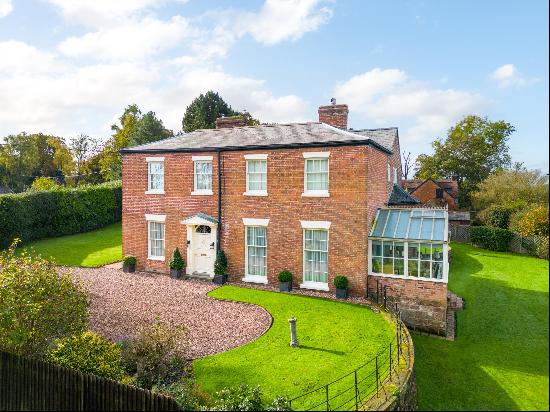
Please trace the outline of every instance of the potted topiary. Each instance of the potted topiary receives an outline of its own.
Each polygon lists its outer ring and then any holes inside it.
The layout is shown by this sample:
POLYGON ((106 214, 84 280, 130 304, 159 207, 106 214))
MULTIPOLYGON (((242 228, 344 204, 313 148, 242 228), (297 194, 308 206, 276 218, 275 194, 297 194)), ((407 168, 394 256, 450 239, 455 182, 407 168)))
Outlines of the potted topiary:
POLYGON ((220 285, 226 283, 227 279, 227 275, 226 273, 228 264, 226 256, 222 249, 217 254, 214 266, 214 273, 215 275, 213 279, 213 283, 220 285))
POLYGON ((131 273, 135 272, 136 260, 137 259, 133 256, 125 256, 123 259, 123 272, 127 273, 131 273))
POLYGON ((347 277, 343 276, 336 276, 333 281, 334 285, 336 288, 336 297, 339 299, 347 299, 348 295, 348 286, 349 282, 347 277))
POLYGON ((282 292, 290 292, 292 289, 292 284, 293 276, 291 272, 287 270, 283 270, 285 271, 281 271, 278 275, 279 285, 279 290, 282 292))
POLYGON ((185 262, 179 250, 180 249, 176 247, 176 248, 173 252, 170 262, 170 276, 175 279, 176 279, 180 278, 182 274, 185 267, 185 262))

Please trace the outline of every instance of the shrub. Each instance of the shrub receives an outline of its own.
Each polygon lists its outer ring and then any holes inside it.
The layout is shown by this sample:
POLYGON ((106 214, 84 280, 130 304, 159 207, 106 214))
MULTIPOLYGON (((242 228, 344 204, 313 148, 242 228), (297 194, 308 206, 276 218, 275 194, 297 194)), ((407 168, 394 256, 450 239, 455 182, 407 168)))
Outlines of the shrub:
POLYGON ((499 228, 486 226, 473 226, 470 230, 470 237, 472 243, 485 249, 496 251, 509 251, 510 243, 513 235, 511 231, 499 228))
POLYGON ((44 191, 55 190, 61 188, 61 187, 57 181, 52 178, 46 177, 41 176, 34 179, 31 186, 30 191, 44 191))
POLYGON ((262 394, 259 386, 252 387, 242 384, 235 387, 222 389, 222 390, 216 393, 216 398, 212 410, 219 411, 258 411, 263 410, 262 400, 261 398, 262 394))
POLYGON ((210 404, 211 400, 208 394, 203 391, 189 378, 183 378, 178 381, 167 385, 156 386, 152 388, 153 392, 167 395, 173 398, 184 411, 192 411, 201 410, 210 404))
POLYGON ((120 380, 123 376, 123 370, 121 364, 121 356, 119 347, 115 344, 104 339, 92 332, 88 331, 78 335, 57 340, 57 345, 49 354, 47 358, 49 361, 55 364, 93 374, 115 380, 120 380))
POLYGON ((8 194, 0 196, 0 248, 5 248, 9 246, 14 238, 19 238, 24 243, 37 239, 78 233, 93 230, 120 221, 122 198, 120 182, 111 182, 106 184, 81 186, 77 188, 65 188, 47 191, 33 191, 16 194, 8 194))
POLYGON ((180 270, 184 269, 185 265, 185 262, 179 250, 180 249, 176 247, 176 248, 173 252, 170 262, 170 269, 176 270, 180 270))
POLYGON ((134 375, 137 371, 137 360, 134 354, 133 349, 133 340, 130 338, 124 338, 117 342, 120 351, 121 357, 121 366, 126 373, 130 375, 134 375))
POLYGON ((130 343, 131 356, 135 359, 136 371, 136 380, 139 386, 148 389, 155 385, 160 385, 172 383, 181 377, 185 372, 187 364, 185 358, 187 350, 186 345, 187 339, 184 328, 181 326, 174 327, 168 324, 162 323, 156 319, 152 324, 142 327, 134 340, 130 343))
POLYGON ((492 205, 480 212, 478 218, 484 225, 489 226, 505 229, 509 228, 510 219, 512 215, 517 209, 513 207, 497 205, 492 205))
POLYGON ((336 276, 333 281, 334 285, 337 289, 347 289, 349 282, 347 277, 343 276, 336 276))
POLYGON ((136 257, 130 255, 123 257, 123 264, 128 265, 135 265, 136 263, 136 257))
POLYGON ((281 282, 292 282, 293 278, 293 276, 291 272, 286 270, 282 271, 278 274, 278 280, 281 282))
POLYGON ((60 273, 54 265, 38 256, 31 256, 25 251, 15 256, 16 241, 7 251, 0 253, 0 349, 28 357, 40 358, 47 353, 57 339, 85 332, 88 322, 88 298, 80 283, 74 282, 68 272, 60 273))
POLYGON ((214 273, 217 275, 223 275, 226 273, 228 264, 227 258, 223 250, 220 250, 217 255, 216 258, 214 266, 214 273))
POLYGON ((548 206, 544 205, 536 206, 525 211, 517 216, 514 216, 513 229, 519 232, 522 236, 531 237, 535 237, 539 236, 544 237, 548 237, 549 233, 549 219, 548 212, 549 214, 548 206))
POLYGON ((269 411, 292 411, 289 400, 286 397, 282 396, 278 396, 267 406, 266 410, 269 411))

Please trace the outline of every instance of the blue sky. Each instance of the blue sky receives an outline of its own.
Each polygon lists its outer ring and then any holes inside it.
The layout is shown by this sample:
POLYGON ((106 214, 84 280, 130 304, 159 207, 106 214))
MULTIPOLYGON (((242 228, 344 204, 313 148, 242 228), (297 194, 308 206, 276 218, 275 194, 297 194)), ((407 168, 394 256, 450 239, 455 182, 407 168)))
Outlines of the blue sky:
POLYGON ((105 139, 110 135, 109 127, 128 104, 136 102, 143 111, 154 110, 169 128, 178 131, 185 108, 198 93, 216 89, 235 109, 246 109, 263 122, 285 122, 317 120, 317 107, 333 98, 350 106, 349 127, 358 128, 399 126, 402 148, 415 154, 430 151, 430 142, 465 114, 487 115, 490 119, 510 121, 517 129, 509 142, 513 159, 548 172, 548 2, 474 1, 447 2, 435 1, 268 0, 264 1, 151 0, 0 0, 0 136, 22 131, 54 133, 66 137, 82 132, 105 139))

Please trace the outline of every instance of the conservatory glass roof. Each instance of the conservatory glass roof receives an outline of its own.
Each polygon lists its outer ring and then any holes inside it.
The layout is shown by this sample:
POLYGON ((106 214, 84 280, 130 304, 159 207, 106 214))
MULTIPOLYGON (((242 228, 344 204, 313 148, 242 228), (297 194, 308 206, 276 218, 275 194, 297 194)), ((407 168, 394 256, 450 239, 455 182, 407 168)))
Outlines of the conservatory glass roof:
POLYGON ((409 240, 446 241, 447 227, 448 221, 447 210, 443 209, 421 208, 380 208, 370 234, 371 237, 386 238, 409 240))

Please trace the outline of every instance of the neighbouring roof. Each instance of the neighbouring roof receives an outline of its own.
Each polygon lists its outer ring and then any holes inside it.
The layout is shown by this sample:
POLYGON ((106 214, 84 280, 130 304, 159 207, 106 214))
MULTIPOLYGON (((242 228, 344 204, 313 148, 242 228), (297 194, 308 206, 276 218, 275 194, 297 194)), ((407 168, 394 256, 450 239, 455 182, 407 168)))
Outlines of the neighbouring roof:
POLYGON ((415 198, 397 184, 393 184, 392 190, 389 196, 387 204, 390 206, 407 205, 415 205, 421 202, 415 198))
POLYGON ((317 122, 308 123, 276 124, 216 129, 203 129, 184 134, 171 138, 147 144, 124 149, 121 153, 150 152, 165 152, 176 151, 185 152, 219 150, 243 150, 257 148, 275 148, 329 146, 369 144, 391 154, 392 148, 380 143, 385 141, 389 129, 364 130, 360 133, 342 130, 326 124, 317 122))
POLYGON ((350 129, 351 132, 359 134, 366 137, 370 138, 382 146, 386 148, 391 151, 393 151, 393 147, 395 142, 398 137, 398 128, 393 127, 391 128, 369 129, 360 129, 358 130, 350 129))
POLYGON ((380 208, 378 212, 370 234, 371 237, 405 240, 432 241, 446 241, 448 218, 447 210, 443 209, 429 208, 380 208))
POLYGON ((469 221, 471 220, 471 216, 469 211, 449 211, 449 220, 456 221, 469 221))
POLYGON ((458 195, 458 181, 451 179, 442 179, 438 180, 430 179, 424 180, 406 180, 402 181, 402 185, 411 194, 421 186, 428 181, 432 181, 439 187, 444 190, 455 199, 458 195))

